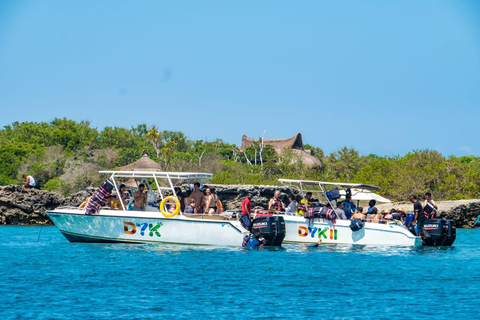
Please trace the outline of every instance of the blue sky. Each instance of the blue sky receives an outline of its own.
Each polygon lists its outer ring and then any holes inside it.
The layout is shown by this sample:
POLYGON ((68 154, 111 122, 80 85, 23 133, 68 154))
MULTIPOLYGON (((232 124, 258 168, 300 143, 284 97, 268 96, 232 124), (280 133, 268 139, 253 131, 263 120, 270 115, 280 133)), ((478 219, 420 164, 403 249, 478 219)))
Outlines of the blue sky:
POLYGON ((160 129, 182 131, 192 139, 220 139, 240 145, 242 134, 257 138, 266 130, 265 138, 287 138, 301 131, 305 143, 320 147, 329 153, 346 146, 356 148, 361 154, 402 155, 414 149, 435 149, 446 155, 480 155, 480 140, 477 132, 480 115, 480 1, 408 1, 119 1, 26 1, 0 0, 0 128, 15 121, 50 121, 57 117, 90 121, 93 127, 118 126, 129 128, 141 123, 157 125, 160 129))

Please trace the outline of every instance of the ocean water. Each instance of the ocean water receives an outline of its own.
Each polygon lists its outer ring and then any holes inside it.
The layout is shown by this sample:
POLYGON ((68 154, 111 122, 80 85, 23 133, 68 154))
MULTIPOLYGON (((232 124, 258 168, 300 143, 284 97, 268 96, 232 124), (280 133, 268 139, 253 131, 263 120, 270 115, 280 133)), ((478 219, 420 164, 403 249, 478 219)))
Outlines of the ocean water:
POLYGON ((480 279, 480 230, 458 230, 457 240, 453 247, 420 247, 422 248, 326 245, 316 248, 304 245, 285 245, 281 248, 267 249, 224 248, 197 246, 107 244, 68 243, 55 227, 30 227, 2 226, 0 232, 0 319, 160 319, 169 317, 199 319, 205 318, 228 319, 359 319, 363 318, 390 319, 434 318, 441 319, 456 317, 478 318, 480 279))

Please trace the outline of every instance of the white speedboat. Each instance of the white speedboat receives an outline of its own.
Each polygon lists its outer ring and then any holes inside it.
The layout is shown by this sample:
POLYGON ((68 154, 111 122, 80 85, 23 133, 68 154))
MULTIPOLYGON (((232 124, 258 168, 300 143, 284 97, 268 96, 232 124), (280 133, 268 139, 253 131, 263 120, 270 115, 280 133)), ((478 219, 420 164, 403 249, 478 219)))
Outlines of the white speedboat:
POLYGON ((114 186, 110 187, 119 194, 117 179, 140 179, 147 187, 149 196, 162 198, 160 206, 155 206, 155 200, 145 207, 145 211, 129 211, 127 204, 122 202, 120 211, 104 207, 100 207, 96 214, 87 215, 85 210, 69 207, 63 207, 47 212, 48 215, 64 236, 71 242, 116 242, 139 243, 164 243, 233 246, 241 246, 244 239, 249 233, 239 221, 228 215, 218 215, 186 214, 180 210, 180 205, 174 189, 174 181, 191 183, 198 181, 203 187, 203 180, 210 180, 213 175, 204 173, 180 173, 158 172, 120 171, 101 171, 101 173, 110 175, 109 182, 114 186), (175 206, 175 212, 165 209, 170 205, 175 206), (150 188, 150 184, 156 186, 156 192, 150 188))
MULTIPOLYGON (((285 222, 286 235, 284 241, 286 243, 317 243, 319 239, 322 239, 322 244, 348 244, 371 245, 408 246, 422 246, 422 239, 414 235, 400 223, 392 221, 382 221, 378 223, 365 222, 361 229, 354 231, 350 228, 351 221, 337 219, 333 220, 325 217, 318 216, 311 219, 306 219, 302 216, 285 215, 281 214, 284 218, 285 222)), ((379 190, 378 187, 362 184, 331 182, 312 181, 302 180, 278 179, 283 184, 298 189, 304 199, 307 192, 321 196, 335 209, 336 202, 327 197, 328 187, 339 187, 346 190, 355 188, 357 190, 379 190)))

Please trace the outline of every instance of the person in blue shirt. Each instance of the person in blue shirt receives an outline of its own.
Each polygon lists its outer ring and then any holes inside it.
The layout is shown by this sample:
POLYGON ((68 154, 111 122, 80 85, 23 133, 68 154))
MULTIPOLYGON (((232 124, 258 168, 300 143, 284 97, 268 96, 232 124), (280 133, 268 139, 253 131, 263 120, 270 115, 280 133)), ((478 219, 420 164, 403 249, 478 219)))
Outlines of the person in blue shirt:
POLYGON ((343 208, 343 209, 348 220, 349 219, 350 219, 353 213, 354 214, 356 210, 356 207, 353 201, 351 201, 351 194, 348 189, 346 194, 346 198, 343 202, 342 200, 343 208))
POLYGON ((376 207, 375 208, 376 201, 375 199, 371 199, 369 202, 369 206, 367 210, 367 222, 374 222, 372 221, 376 218, 378 211, 376 207))

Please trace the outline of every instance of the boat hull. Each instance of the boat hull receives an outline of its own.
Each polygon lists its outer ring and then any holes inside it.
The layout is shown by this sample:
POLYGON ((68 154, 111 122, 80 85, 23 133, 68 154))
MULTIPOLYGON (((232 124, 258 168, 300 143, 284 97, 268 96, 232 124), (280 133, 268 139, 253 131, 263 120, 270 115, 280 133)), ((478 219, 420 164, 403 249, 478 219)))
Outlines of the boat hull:
POLYGON ((422 246, 422 239, 413 235, 406 228, 393 224, 389 225, 374 223, 365 223, 364 227, 356 232, 350 229, 350 221, 346 220, 337 220, 335 225, 329 220, 320 219, 320 221, 316 218, 311 222, 301 217, 283 215, 286 225, 286 235, 283 243, 317 243, 319 239, 322 239, 322 244, 348 244, 371 245, 408 246, 422 246))
POLYGON ((155 217, 153 213, 146 213, 141 216, 136 212, 136 216, 131 216, 128 211, 120 211, 109 214, 85 215, 81 210, 55 210, 47 212, 47 214, 69 242, 113 242, 136 243, 167 243, 201 245, 241 246, 244 238, 249 232, 243 228, 238 221, 230 221, 195 219, 179 216, 173 218, 155 217))

